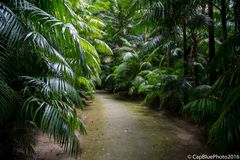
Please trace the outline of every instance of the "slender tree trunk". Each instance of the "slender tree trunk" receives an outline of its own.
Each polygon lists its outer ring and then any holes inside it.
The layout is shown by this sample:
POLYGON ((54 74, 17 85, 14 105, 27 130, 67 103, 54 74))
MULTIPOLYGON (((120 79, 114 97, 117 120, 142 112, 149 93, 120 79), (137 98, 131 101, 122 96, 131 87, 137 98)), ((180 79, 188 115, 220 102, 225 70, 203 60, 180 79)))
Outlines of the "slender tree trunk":
POLYGON ((227 15, 227 11, 226 0, 221 0, 221 18, 222 32, 222 41, 224 44, 226 40, 228 35, 227 34, 227 21, 226 17, 227 15))
POLYGON ((144 44, 147 40, 147 28, 145 24, 144 27, 144 35, 143 33, 144 44))
MULTIPOLYGON (((235 43, 239 40, 238 34, 240 33, 240 1, 238 0, 234 0, 234 13, 235 29, 235 38, 234 36, 235 40, 235 43)), ((234 44, 234 48, 233 61, 233 65, 236 64, 237 64, 237 47, 236 49, 237 45, 237 44, 234 44)))
MULTIPOLYGON (((220 9, 221 14, 221 18, 222 34, 222 42, 224 46, 225 43, 228 35, 227 34, 227 18, 226 20, 227 14, 227 7, 226 0, 221 0, 221 11, 220 9)), ((228 69, 228 65, 225 59, 223 57, 223 62, 224 64, 223 69, 225 73, 228 69)))
MULTIPOLYGON (((189 50, 188 52, 187 45, 187 35, 186 22, 183 22, 183 47, 184 53, 183 57, 184 67, 184 78, 187 79, 189 75, 188 70, 189 70, 188 67, 189 66, 188 61, 188 56, 190 52, 189 50)), ((185 92, 184 94, 184 103, 185 105, 188 101, 188 96, 185 92)))
MULTIPOLYGON (((195 34, 193 32, 192 34, 192 52, 191 50, 192 54, 192 60, 194 64, 196 62, 197 64, 197 39, 195 34)), ((198 84, 198 66, 196 65, 194 65, 193 70, 193 76, 192 74, 194 82, 194 86, 197 86, 198 84)))
POLYGON ((240 1, 238 0, 234 0, 234 14, 235 18, 234 16, 235 22, 235 33, 240 33, 240 1))
POLYGON ((186 24, 184 21, 183 26, 183 46, 184 54, 183 58, 184 64, 184 77, 187 77, 188 75, 188 58, 187 43, 187 35, 186 24))
POLYGON ((167 57, 168 67, 172 67, 172 58, 171 51, 171 47, 168 47, 166 51, 167 53, 167 57))
MULTIPOLYGON (((214 29, 213 13, 213 1, 211 0, 209 0, 208 5, 208 14, 212 21, 211 25, 210 25, 208 30, 209 34, 209 65, 212 62, 215 55, 215 42, 214 38, 215 40, 214 29)), ((216 71, 210 71, 209 76, 209 83, 212 84, 216 81, 217 76, 216 71)))
POLYGON ((206 4, 204 2, 201 6, 202 10, 202 14, 205 15, 206 13, 206 4))

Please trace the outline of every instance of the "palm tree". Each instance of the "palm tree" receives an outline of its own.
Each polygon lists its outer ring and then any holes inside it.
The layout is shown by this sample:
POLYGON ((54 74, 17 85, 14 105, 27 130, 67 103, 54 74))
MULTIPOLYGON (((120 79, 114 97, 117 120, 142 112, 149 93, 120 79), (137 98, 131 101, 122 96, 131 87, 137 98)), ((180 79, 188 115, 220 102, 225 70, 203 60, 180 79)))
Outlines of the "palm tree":
POLYGON ((111 53, 109 47, 101 40, 101 36, 96 38, 96 34, 100 36, 100 27, 94 26, 87 14, 85 18, 77 15, 72 7, 71 1, 59 1, 11 0, 12 1, 0 2, 0 15, 1 19, 0 26, 0 36, 1 34, 0 50, 0 75, 1 93, 0 98, 2 102, 0 106, 1 124, 0 141, 0 157, 4 159, 17 156, 28 153, 33 153, 31 136, 27 136, 31 128, 38 128, 50 135, 67 150, 72 155, 76 156, 80 149, 77 131, 83 134, 87 133, 86 132, 83 124, 77 115, 76 108, 82 108, 82 99, 79 94, 79 88, 80 92, 89 90, 89 84, 95 84, 89 81, 90 78, 97 77, 100 70, 99 62, 100 62, 97 51, 104 53, 111 53), (96 48, 91 44, 93 41, 96 48), (84 32, 83 37, 79 35, 84 32))
POLYGON ((239 128, 240 124, 238 116, 239 114, 239 94, 238 96, 239 90, 239 70, 233 71, 235 72, 230 71, 224 74, 216 81, 212 87, 208 86, 200 86, 195 89, 192 99, 184 108, 184 112, 189 112, 196 120, 203 123, 207 123, 208 132, 209 136, 209 143, 214 146, 217 151, 222 152, 231 152, 239 149, 238 142, 239 144, 239 132, 240 132, 239 128), (210 115, 212 117, 209 119, 210 115))
MULTIPOLYGON (((239 110, 239 96, 238 92, 239 84, 239 62, 235 60, 239 58, 238 53, 234 48, 239 45, 239 41, 236 37, 237 34, 233 32, 227 32, 230 30, 234 30, 232 25, 227 26, 225 23, 230 23, 232 22, 227 22, 223 16, 226 16, 226 14, 221 13, 221 17, 220 22, 222 24, 221 28, 220 37, 222 38, 222 42, 214 57, 212 61, 212 68, 216 70, 224 69, 224 71, 220 77, 216 80, 212 86, 202 85, 195 88, 188 104, 184 107, 184 111, 190 113, 194 119, 201 123, 205 123, 208 130, 208 140, 211 145, 215 147, 218 152, 232 152, 240 150, 238 144, 239 142, 239 129, 240 123, 238 118, 239 110)), ((221 1, 221 11, 225 12, 223 6, 228 8, 230 2, 221 1)))
MULTIPOLYGON (((215 55, 215 42, 214 27, 213 11, 213 1, 211 0, 208 3, 208 12, 209 18, 210 18, 212 22, 210 26, 209 24, 209 63, 211 63, 212 62, 215 55)), ((209 79, 210 84, 213 84, 216 80, 216 73, 213 71, 211 74, 210 72, 209 79)))
POLYGON ((139 14, 136 14, 135 10, 136 8, 136 4, 134 1, 124 0, 113 0, 109 1, 96 1, 92 3, 93 13, 99 16, 105 22, 106 26, 105 32, 108 34, 104 36, 109 45, 110 43, 114 53, 113 56, 105 55, 101 55, 102 65, 101 63, 102 68, 102 72, 101 76, 102 78, 102 82, 101 87, 102 87, 111 91, 116 91, 122 87, 115 87, 118 85, 126 86, 122 88, 126 89, 130 82, 134 77, 130 78, 127 76, 123 77, 122 78, 123 74, 119 72, 124 68, 126 72, 130 67, 134 67, 133 61, 129 62, 125 62, 124 58, 123 58, 125 54, 129 53, 130 54, 135 54, 139 44, 142 39, 140 35, 133 33, 137 30, 135 28, 140 20, 139 14), (121 65, 122 69, 118 69, 119 71, 114 70, 117 68, 120 68, 121 65), (127 63, 131 66, 124 67, 127 63), (99 8, 99 4, 104 7, 99 8), (122 66, 121 63, 125 63, 122 66))

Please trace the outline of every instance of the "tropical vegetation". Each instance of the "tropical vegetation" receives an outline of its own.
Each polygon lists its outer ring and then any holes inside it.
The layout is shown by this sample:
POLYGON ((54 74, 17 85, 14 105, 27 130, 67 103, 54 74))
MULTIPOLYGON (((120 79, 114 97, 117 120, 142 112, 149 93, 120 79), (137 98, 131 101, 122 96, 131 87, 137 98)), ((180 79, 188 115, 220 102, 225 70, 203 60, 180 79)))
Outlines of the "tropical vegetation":
POLYGON ((239 152, 240 134, 240 108, 239 104, 240 94, 240 4, 239 0, 148 0, 60 0, 56 1, 40 0, 1 0, 0 5, 0 127, 0 159, 19 159, 34 153, 34 137, 31 129, 39 129, 53 137, 55 141, 63 146, 71 155, 75 156, 80 152, 79 134, 85 134, 86 130, 77 113, 79 109, 84 107, 86 97, 93 95, 96 87, 107 90, 113 93, 123 93, 128 96, 142 97, 147 104, 156 109, 166 109, 184 116, 190 116, 193 121, 205 127, 209 143, 217 152, 239 152))
POLYGON ((100 61, 98 53, 105 54, 112 54, 111 50, 106 43, 101 40, 104 33, 102 30, 104 24, 96 17, 87 10, 87 4, 73 1, 60 0, 60 1, 15 0, 0 2, 0 15, 1 19, 0 26, 1 41, 0 46, 1 50, 0 53, 0 76, 1 92, 0 97, 1 101, 0 108, 1 121, 0 122, 0 159, 18 159, 24 155, 33 153, 33 146, 34 142, 31 132, 31 128, 37 128, 50 135, 68 151, 73 155, 77 155, 80 150, 80 146, 77 133, 85 134, 86 131, 81 120, 77 115, 77 108, 83 108, 84 97, 93 93, 95 84, 99 82, 100 61))
POLYGON ((112 2, 111 8, 105 12, 101 12, 101 16, 106 24, 106 30, 109 35, 106 39, 113 49, 114 53, 114 57, 104 57, 102 64, 102 72, 101 76, 103 81, 102 86, 107 90, 116 93, 124 93, 129 96, 139 96, 144 98, 145 102, 157 109, 166 109, 182 115, 190 115, 195 122, 205 126, 208 137, 208 142, 217 152, 228 152, 239 151, 239 136, 240 132, 239 109, 239 41, 240 11, 239 1, 229 0, 212 0, 206 1, 196 0, 192 1, 178 0, 160 0, 140 1, 117 0, 112 2), (124 6, 128 3, 128 7, 124 6))

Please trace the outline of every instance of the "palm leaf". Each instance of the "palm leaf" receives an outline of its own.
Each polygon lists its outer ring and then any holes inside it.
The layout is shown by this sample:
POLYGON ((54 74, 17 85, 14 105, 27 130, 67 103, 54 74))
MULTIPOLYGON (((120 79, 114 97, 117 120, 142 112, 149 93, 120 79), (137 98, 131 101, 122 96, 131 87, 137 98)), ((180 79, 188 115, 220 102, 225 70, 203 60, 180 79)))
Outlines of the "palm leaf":
POLYGON ((22 77, 26 84, 27 88, 25 88, 25 90, 29 89, 28 87, 39 89, 41 94, 42 94, 46 97, 50 97, 54 95, 59 95, 57 96, 61 99, 68 97, 71 99, 72 104, 81 105, 81 100, 77 92, 73 86, 68 83, 64 80, 59 78, 51 77, 47 77, 35 78, 27 76, 24 76, 22 77))
POLYGON ((22 28, 16 16, 7 6, 0 2, 0 13, 2 21, 0 22, 0 26, 1 44, 2 42, 6 42, 5 44, 9 47, 14 46, 12 45, 21 38, 22 28))
MULTIPOLYGON (((36 32, 31 32, 27 34, 25 38, 25 41, 30 39, 33 44, 33 46, 34 46, 36 50, 41 49, 42 49, 43 52, 40 53, 46 54, 50 54, 57 58, 57 59, 65 65, 69 67, 70 68, 64 57, 56 50, 52 47, 49 43, 40 33, 36 32)), ((46 55, 44 56, 48 57, 50 56, 46 55)))
POLYGON ((0 88, 1 86, 0 95, 0 102, 1 100, 0 109, 0 124, 1 124, 7 121, 9 117, 12 113, 14 111, 14 107, 16 104, 16 94, 14 90, 7 85, 7 83, 1 80, 0 81, 0 88))
POLYGON ((104 42, 98 39, 95 39, 94 41, 94 45, 97 51, 100 53, 107 55, 113 55, 113 53, 110 47, 104 42))
POLYGON ((24 103, 23 110, 26 114, 28 116, 30 115, 29 112, 32 114, 31 119, 45 132, 53 136, 56 142, 60 143, 63 147, 64 145, 65 150, 69 150, 70 154, 74 155, 76 156, 80 150, 79 142, 76 133, 75 135, 75 130, 77 130, 82 133, 86 133, 84 127, 82 123, 78 118, 75 110, 70 106, 64 102, 56 100, 52 100, 46 101, 42 99, 37 97, 32 96, 24 103), (34 109, 32 108, 37 105, 38 107, 34 109))

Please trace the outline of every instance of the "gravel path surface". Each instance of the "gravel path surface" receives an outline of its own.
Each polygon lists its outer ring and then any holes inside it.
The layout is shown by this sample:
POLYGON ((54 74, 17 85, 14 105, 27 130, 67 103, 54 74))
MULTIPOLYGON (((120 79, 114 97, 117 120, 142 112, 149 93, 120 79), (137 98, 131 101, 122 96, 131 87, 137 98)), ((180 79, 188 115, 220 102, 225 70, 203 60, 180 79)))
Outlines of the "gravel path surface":
MULTIPOLYGON (((187 159, 187 155, 192 154, 209 153, 208 148, 202 144, 200 139, 201 135, 197 126, 193 126, 186 122, 170 116, 163 112, 159 112, 153 111, 142 105, 141 102, 134 102, 118 99, 110 94, 103 92, 99 92, 95 94, 95 99, 91 105, 86 107, 83 112, 79 113, 86 126, 88 134, 80 137, 82 151, 82 155, 77 159, 86 160, 183 160, 187 159)), ((38 137, 38 144, 36 147, 37 153, 35 159, 42 160, 75 160, 63 152, 63 151, 58 145, 54 144, 52 140, 41 134, 38 137)))

